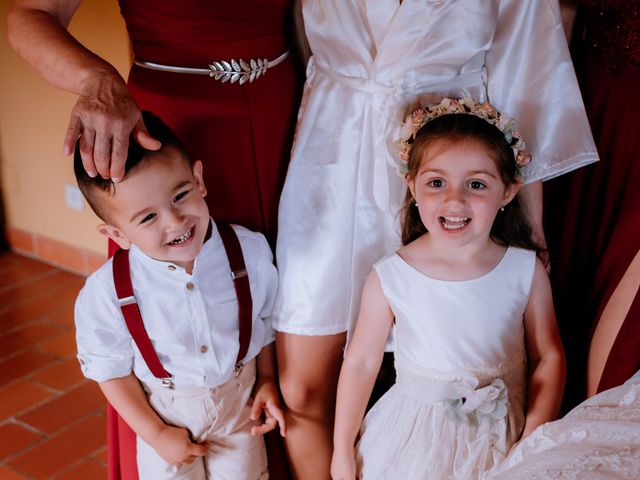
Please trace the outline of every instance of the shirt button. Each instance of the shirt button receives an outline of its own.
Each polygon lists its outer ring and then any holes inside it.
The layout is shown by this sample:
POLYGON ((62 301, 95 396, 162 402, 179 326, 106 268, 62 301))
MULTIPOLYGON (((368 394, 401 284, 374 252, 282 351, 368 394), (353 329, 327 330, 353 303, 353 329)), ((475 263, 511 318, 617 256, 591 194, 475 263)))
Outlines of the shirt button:
POLYGON ((208 351, 208 347, 206 345, 202 345, 200 348, 200 352, 202 353, 206 353, 208 351))
POLYGON ((176 269, 177 268, 173 265, 169 265, 168 268, 171 271, 175 271, 176 269))
POLYGON ((190 291, 194 289, 194 284, 192 282, 188 282, 186 285, 187 290, 191 290, 190 291))

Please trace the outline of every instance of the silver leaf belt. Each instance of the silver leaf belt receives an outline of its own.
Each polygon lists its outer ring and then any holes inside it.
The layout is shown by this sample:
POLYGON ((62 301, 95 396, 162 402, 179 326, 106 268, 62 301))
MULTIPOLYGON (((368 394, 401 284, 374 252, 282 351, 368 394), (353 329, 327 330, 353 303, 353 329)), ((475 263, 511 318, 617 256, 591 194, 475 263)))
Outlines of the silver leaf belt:
POLYGON ((228 82, 233 83, 237 82, 241 85, 247 82, 252 82, 265 74, 268 69, 279 64, 288 57, 290 51, 286 51, 274 60, 262 59, 238 60, 232 59, 228 61, 224 60, 212 61, 207 68, 182 67, 155 63, 146 61, 136 58, 134 61, 135 65, 149 69, 177 73, 183 73, 201 75, 206 75, 223 83, 228 82))

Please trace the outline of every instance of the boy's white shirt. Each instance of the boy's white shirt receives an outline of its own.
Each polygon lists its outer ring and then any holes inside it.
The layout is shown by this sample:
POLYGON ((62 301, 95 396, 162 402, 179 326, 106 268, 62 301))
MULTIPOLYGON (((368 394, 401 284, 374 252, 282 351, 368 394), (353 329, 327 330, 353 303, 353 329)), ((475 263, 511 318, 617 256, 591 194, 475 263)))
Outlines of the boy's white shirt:
MULTIPOLYGON (((173 263, 152 259, 134 246, 130 249, 129 259, 133 286, 145 328, 165 369, 174 376, 173 381, 176 386, 213 388, 226 382, 232 377, 239 347, 238 308, 236 294, 230 275, 228 260, 220 237, 212 220, 212 232, 195 261, 192 276, 173 263)), ((88 278, 76 301, 75 310, 76 336, 79 358, 83 374, 88 378, 100 382, 129 375, 133 371, 137 378, 149 385, 160 384, 159 380, 152 375, 129 334, 117 300, 112 271, 112 261, 110 260, 88 278)), ((249 278, 253 304, 251 341, 245 361, 254 358, 264 346, 272 342, 274 337, 270 319, 277 288, 277 273, 270 248, 262 235, 237 226, 233 226, 241 245, 249 278)))

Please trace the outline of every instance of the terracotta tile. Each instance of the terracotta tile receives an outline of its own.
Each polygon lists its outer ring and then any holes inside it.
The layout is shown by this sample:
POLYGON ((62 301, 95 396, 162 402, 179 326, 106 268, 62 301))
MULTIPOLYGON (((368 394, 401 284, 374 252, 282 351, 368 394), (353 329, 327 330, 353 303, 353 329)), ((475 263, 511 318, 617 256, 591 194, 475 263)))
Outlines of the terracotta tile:
POLYGON ((75 337, 75 333, 72 329, 54 337, 41 341, 37 346, 39 350, 62 358, 67 359, 72 357, 75 358, 77 351, 75 337))
MULTIPOLYGON (((32 295, 30 299, 23 299, 17 298, 14 304, 9 307, 9 309, 0 313, 0 324, 6 331, 14 328, 20 325, 47 318, 60 308, 69 303, 73 304, 79 288, 70 288, 59 288, 55 290, 50 289, 49 293, 45 295, 36 293, 32 295)), ((0 304, 4 301, 0 297, 0 304)))
POLYGON ((6 467, 0 465, 0 479, 5 480, 29 480, 25 477, 11 470, 6 467))
POLYGON ((84 277, 57 269, 54 269, 49 272, 32 277, 29 281, 25 281, 14 285, 10 290, 6 290, 0 293, 0 302, 5 304, 18 305, 30 303, 35 299, 50 297, 55 293, 67 290, 71 290, 77 293, 84 283, 84 277))
POLYGON ((84 378, 81 372, 79 363, 76 358, 71 358, 40 372, 31 378, 32 381, 40 383, 57 390, 66 391, 71 387, 83 382, 84 378))
POLYGON ((11 382, 35 372, 53 363, 58 361, 57 357, 49 354, 38 352, 33 350, 29 350, 10 358, 0 362, 0 387, 4 386, 11 382))
POLYGON ((96 383, 92 381, 88 381, 70 391, 41 405, 18 417, 20 421, 48 434, 53 434, 79 419, 98 412, 102 412, 105 406, 105 400, 96 383))
POLYGON ((105 465, 107 465, 108 459, 108 451, 107 447, 105 447, 92 454, 91 457, 92 458, 101 463, 105 465))
POLYGON ((107 467, 93 460, 85 460, 68 471, 57 476, 56 475, 56 480, 99 480, 107 478, 107 467))
POLYGON ((7 357, 15 353, 30 347, 45 339, 54 337, 63 332, 63 327, 55 324, 44 322, 40 322, 35 324, 31 324, 13 331, 10 333, 0 338, 0 359, 7 357))
POLYGON ((49 478, 61 470, 87 456, 105 445, 106 441, 106 422, 104 416, 92 416, 75 425, 6 463, 8 466, 25 475, 30 475, 36 479, 42 479, 49 478))
MULTIPOLYGON (((85 274, 89 275, 92 273, 105 263, 107 259, 107 254, 101 255, 91 252, 86 251, 86 267, 85 274)), ((105 253, 107 247, 105 243, 105 253)))
POLYGON ((8 455, 16 453, 25 448, 40 441, 43 437, 19 425, 11 423, 0 426, 0 459, 5 459, 8 455))
POLYGON ((27 381, 0 390, 0 396, 2 400, 0 403, 0 422, 9 417, 16 415, 41 402, 54 396, 54 394, 43 387, 27 381))
POLYGON ((34 253, 34 234, 12 227, 7 227, 5 231, 6 231, 7 239, 12 249, 19 250, 30 253, 34 253))
POLYGON ((46 274, 50 274, 54 271, 54 267, 32 259, 26 256, 9 252, 0 255, 0 292, 14 288, 18 285, 30 282, 46 274))
POLYGON ((36 238, 34 251, 36 255, 46 261, 49 261, 56 265, 62 266, 76 272, 84 273, 85 269, 85 259, 82 250, 77 247, 72 246, 56 240, 51 239, 41 236, 37 236, 36 238))

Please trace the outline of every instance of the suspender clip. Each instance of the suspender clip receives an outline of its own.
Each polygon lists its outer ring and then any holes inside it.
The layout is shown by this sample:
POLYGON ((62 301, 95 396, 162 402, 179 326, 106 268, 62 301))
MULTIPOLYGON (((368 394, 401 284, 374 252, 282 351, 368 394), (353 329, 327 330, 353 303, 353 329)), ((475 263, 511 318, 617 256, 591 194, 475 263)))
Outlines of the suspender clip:
POLYGON ((130 296, 125 297, 121 298, 118 298, 118 302, 120 306, 121 307, 132 304, 136 304, 137 302, 136 297, 132 295, 130 296))
POLYGON ((167 377, 162 379, 162 385, 167 388, 170 389, 174 389, 174 384, 171 377, 167 377))
POLYGON ((248 274, 246 268, 241 268, 243 269, 235 270, 236 271, 232 270, 231 272, 231 276, 232 280, 235 280, 239 278, 246 277, 248 274))
POLYGON ((240 361, 235 364, 234 371, 234 376, 237 377, 239 376, 242 370, 244 365, 243 362, 240 361))

